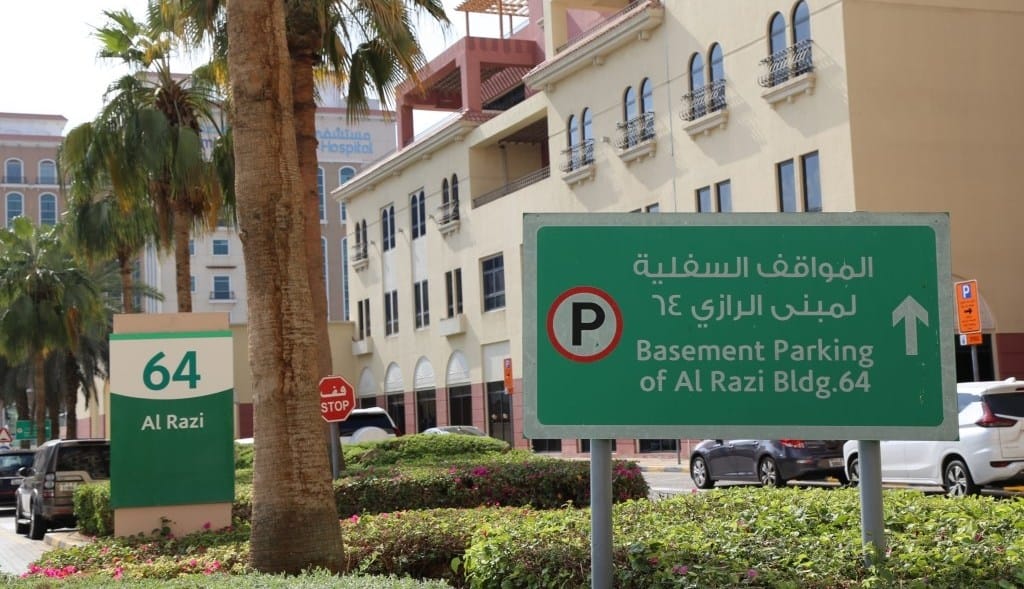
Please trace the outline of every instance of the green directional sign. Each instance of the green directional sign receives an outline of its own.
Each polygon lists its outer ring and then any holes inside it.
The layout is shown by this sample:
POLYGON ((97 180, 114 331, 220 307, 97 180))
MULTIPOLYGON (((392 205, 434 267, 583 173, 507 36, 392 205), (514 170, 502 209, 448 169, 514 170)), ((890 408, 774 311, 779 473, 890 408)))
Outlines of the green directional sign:
POLYGON ((232 502, 234 495, 232 338, 230 330, 216 331, 123 333, 111 335, 111 505, 116 508, 232 502))
POLYGON ((525 433, 530 438, 786 437, 845 439, 957 439, 948 217, 943 214, 824 213, 820 214, 528 214, 524 216, 524 281, 525 433))
MULTIPOLYGON (((14 440, 37 440, 37 429, 34 421, 30 420, 16 420, 14 440)), ((52 439, 52 428, 50 420, 48 418, 45 422, 45 435, 46 439, 52 439)))

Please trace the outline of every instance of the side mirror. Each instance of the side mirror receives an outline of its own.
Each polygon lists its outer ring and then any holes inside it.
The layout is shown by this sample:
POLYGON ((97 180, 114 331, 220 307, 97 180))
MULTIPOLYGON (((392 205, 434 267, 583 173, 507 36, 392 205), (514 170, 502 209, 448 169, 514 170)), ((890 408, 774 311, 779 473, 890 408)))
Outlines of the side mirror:
POLYGON ((24 466, 19 468, 17 472, 18 475, 24 477, 32 476, 35 472, 31 466, 24 466))

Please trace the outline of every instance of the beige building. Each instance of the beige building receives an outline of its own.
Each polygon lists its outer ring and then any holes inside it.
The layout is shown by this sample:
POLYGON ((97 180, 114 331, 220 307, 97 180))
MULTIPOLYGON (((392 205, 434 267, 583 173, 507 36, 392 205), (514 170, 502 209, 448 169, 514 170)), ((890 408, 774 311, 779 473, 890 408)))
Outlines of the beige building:
MULTIPOLYGON (((1021 268, 1016 252, 1016 198, 1024 168, 1024 118, 1015 114, 1024 100, 1024 79, 1015 63, 1024 46, 1024 5, 1014 0, 620 0, 471 0, 458 8, 527 22, 501 39, 464 37, 424 68, 422 87, 407 87, 397 96, 400 151, 366 168, 332 194, 348 208, 352 238, 350 293, 360 404, 385 406, 411 432, 433 424, 471 423, 518 446, 572 454, 587 450, 585 441, 524 439, 522 427, 523 308, 522 213, 527 212, 754 212, 943 211, 951 216, 952 280, 977 278, 983 298, 984 343, 977 349, 981 378, 1024 376, 1024 307, 1018 304, 1021 268), (411 110, 425 108, 456 113, 427 136, 411 137, 411 110)), ((619 455, 675 450, 677 440, 616 440, 619 455)), ((970 351, 958 345, 958 379, 972 379, 970 351)))
POLYGON ((24 216, 38 224, 51 225, 56 223, 65 209, 65 204, 61 196, 57 171, 57 151, 63 139, 63 131, 68 119, 59 115, 0 113, 0 162, 4 166, 0 172, 0 192, 3 196, 4 220, 5 228, 15 217, 24 216))

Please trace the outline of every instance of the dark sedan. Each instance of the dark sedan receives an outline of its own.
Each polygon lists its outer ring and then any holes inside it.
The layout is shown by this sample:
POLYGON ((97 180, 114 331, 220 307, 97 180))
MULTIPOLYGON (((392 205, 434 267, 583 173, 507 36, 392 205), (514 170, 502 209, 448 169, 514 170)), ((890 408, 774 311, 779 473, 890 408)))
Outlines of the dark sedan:
POLYGON ((847 480, 844 469, 842 440, 748 440, 744 439, 730 440, 704 440, 694 450, 690 457, 690 474, 695 485, 702 489, 709 489, 718 481, 724 480, 757 482, 766 486, 784 486, 788 480, 823 480, 834 478, 846 485, 847 480))
POLYGON ((35 452, 31 450, 9 450, 0 452, 0 506, 14 506, 16 492, 23 478, 17 473, 22 466, 32 466, 35 452))

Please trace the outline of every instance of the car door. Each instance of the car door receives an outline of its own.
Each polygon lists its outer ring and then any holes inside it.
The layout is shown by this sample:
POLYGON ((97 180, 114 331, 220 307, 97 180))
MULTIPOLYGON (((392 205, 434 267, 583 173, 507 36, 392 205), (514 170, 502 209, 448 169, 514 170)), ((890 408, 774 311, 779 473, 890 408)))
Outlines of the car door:
POLYGON ((712 479, 730 478, 734 475, 732 461, 732 440, 715 440, 711 446, 706 451, 706 456, 709 473, 712 479))
POLYGON ((756 478, 757 468, 757 454, 760 444, 760 440, 742 439, 737 440, 732 440, 732 467, 734 476, 745 478, 756 478))

